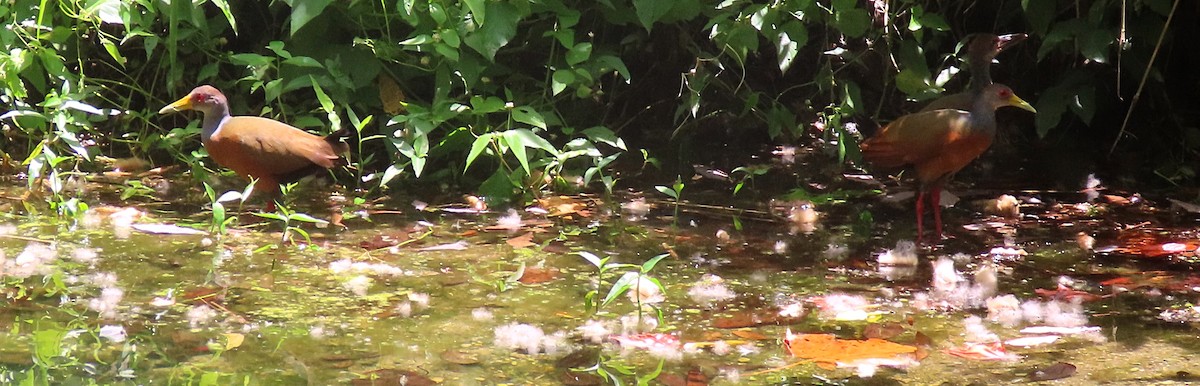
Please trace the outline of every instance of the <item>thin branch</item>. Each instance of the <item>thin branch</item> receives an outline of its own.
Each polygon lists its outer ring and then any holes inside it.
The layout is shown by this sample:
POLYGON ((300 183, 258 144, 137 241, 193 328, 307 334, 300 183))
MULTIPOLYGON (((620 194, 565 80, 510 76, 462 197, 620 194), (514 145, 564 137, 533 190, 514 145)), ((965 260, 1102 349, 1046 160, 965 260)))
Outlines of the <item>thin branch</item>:
POLYGON ((1140 97, 1157 56, 1160 50, 1180 0, 1175 0, 1166 20, 1157 42, 1138 87, 1133 97, 1125 118, 1118 134, 1110 148, 1108 155, 1112 155, 1117 145, 1125 133, 1133 111, 1139 101, 1140 97))

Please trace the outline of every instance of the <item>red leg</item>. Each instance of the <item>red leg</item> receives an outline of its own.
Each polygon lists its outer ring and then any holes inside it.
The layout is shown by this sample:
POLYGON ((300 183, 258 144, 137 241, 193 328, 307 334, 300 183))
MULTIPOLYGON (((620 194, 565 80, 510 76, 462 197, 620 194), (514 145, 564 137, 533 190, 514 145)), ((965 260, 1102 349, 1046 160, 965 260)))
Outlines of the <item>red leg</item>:
POLYGON ((917 245, 921 244, 923 239, 923 218, 924 202, 927 192, 919 190, 917 195, 916 202, 916 214, 917 236, 917 245))
POLYGON ((940 186, 933 188, 932 193, 931 201, 933 208, 936 231, 936 240, 942 240, 942 226, 941 215, 940 196, 942 188, 940 186))

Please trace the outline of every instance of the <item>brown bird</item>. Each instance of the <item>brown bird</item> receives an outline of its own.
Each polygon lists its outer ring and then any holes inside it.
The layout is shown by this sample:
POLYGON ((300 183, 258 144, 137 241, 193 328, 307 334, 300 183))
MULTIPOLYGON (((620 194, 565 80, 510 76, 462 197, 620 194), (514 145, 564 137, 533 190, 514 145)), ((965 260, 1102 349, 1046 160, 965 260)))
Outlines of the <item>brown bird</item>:
POLYGON ((966 91, 940 97, 919 111, 923 112, 944 109, 970 110, 975 96, 993 83, 990 73, 990 66, 997 55, 1003 51, 1025 40, 1028 35, 1019 33, 1015 34, 998 35, 987 33, 979 33, 966 36, 964 40, 966 51, 965 61, 970 72, 971 77, 966 91))
POLYGON ((274 211, 274 198, 279 194, 279 183, 290 183, 317 172, 339 165, 343 160, 340 156, 348 151, 348 145, 340 140, 350 135, 347 129, 343 129, 322 137, 311 134, 293 126, 271 119, 254 116, 231 116, 226 97, 217 89, 206 84, 195 88, 186 96, 160 109, 159 114, 189 110, 201 111, 204 117, 202 125, 202 142, 210 156, 217 164, 227 167, 245 178, 259 180, 256 184, 268 197, 267 211, 274 211))
POLYGON ((1006 106, 1013 106, 1037 113, 1033 107, 1013 93, 1010 88, 1001 84, 992 84, 984 88, 975 98, 969 111, 954 109, 943 109, 909 114, 896 119, 860 145, 864 159, 878 166, 892 168, 912 165, 917 174, 918 192, 916 204, 918 241, 922 240, 923 231, 922 220, 925 201, 928 197, 933 208, 938 240, 942 234, 940 199, 941 189, 954 173, 960 170, 984 152, 994 140, 996 131, 995 109, 1006 106))

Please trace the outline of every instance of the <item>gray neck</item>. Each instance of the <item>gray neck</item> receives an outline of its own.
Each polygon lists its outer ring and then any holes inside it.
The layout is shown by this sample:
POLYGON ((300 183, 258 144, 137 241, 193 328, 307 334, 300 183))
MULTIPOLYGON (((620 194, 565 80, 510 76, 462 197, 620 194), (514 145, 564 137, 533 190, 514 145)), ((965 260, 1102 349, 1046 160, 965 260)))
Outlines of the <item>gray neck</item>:
POLYGON ((230 116, 227 105, 221 104, 214 106, 210 109, 202 111, 204 116, 202 126, 202 141, 207 143, 219 130, 228 120, 230 116))
POLYGON ((994 138, 996 133, 997 126, 995 118, 995 113, 996 107, 991 104, 989 99, 976 95, 974 103, 970 112, 971 130, 985 134, 990 138, 994 138))
POLYGON ((993 83, 990 73, 990 67, 992 58, 984 54, 983 57, 968 57, 967 59, 971 77, 967 88, 974 94, 980 93, 984 88, 993 83))

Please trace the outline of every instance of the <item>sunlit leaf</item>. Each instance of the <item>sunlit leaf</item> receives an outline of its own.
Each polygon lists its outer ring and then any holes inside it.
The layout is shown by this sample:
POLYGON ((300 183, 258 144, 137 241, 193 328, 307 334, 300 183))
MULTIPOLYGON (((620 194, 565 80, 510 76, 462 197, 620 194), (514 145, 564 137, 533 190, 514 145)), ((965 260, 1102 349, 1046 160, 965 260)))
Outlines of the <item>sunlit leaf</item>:
POLYGON ((548 129, 544 118, 541 113, 540 113, 531 107, 527 106, 520 106, 512 109, 513 118, 515 121, 528 124, 542 129, 548 129))
POLYGON ((493 133, 488 133, 483 135, 482 135, 475 139, 467 156, 464 168, 464 173, 471 166, 473 162, 491 143, 495 134, 493 133))
POLYGON ((222 335, 224 335, 227 340, 225 346, 225 350, 230 350, 241 346, 245 339, 245 335, 238 333, 226 333, 222 335))
POLYGON ((615 282, 610 290, 602 301, 601 306, 606 306, 624 293, 637 281, 640 276, 639 272, 627 272, 616 282, 615 282))

